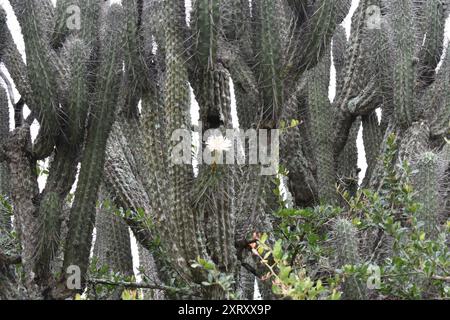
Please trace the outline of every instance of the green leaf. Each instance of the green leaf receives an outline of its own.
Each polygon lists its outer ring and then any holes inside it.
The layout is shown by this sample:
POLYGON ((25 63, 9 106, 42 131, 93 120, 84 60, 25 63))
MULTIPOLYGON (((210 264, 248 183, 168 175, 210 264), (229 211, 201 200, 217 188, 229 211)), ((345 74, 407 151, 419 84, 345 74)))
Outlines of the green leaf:
POLYGON ((279 276, 282 281, 287 282, 288 282, 290 273, 291 273, 292 269, 290 266, 280 266, 280 271, 279 276))
POLYGON ((263 244, 268 240, 268 236, 265 232, 261 237, 259 241, 261 241, 259 242, 263 244))
POLYGON ((273 256, 275 260, 281 260, 283 256, 282 245, 282 240, 278 240, 275 244, 273 251, 273 256))

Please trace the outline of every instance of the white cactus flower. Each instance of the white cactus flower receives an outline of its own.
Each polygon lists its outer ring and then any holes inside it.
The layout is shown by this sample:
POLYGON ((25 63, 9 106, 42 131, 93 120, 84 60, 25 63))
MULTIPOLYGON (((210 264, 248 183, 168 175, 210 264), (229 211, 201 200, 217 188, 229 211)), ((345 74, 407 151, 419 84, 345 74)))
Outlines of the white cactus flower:
POLYGON ((206 144, 208 148, 212 151, 223 152, 229 151, 232 147, 232 142, 228 139, 227 138, 222 136, 223 135, 215 135, 217 136, 212 136, 208 138, 206 144))

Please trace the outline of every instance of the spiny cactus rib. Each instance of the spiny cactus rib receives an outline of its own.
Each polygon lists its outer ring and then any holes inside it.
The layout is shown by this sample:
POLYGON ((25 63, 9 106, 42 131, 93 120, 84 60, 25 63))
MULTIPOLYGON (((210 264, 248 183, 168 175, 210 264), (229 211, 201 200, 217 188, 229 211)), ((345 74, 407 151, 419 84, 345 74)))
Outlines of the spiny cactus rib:
POLYGON ((0 60, 1 62, 2 53, 4 50, 4 49, 6 42, 6 35, 8 27, 6 21, 7 23, 7 16, 5 11, 1 6, 0 9, 0 54, 0 60))
POLYGON ((52 260, 56 255, 60 242, 59 234, 62 220, 60 214, 62 210, 62 202, 59 195, 54 192, 48 192, 40 204, 39 229, 39 240, 35 256, 36 272, 40 282, 48 281, 50 264, 52 260))
POLYGON ((127 226, 124 222, 114 211, 118 210, 114 205, 113 199, 109 197, 113 195, 108 192, 105 186, 100 187, 96 219, 96 237, 94 247, 93 256, 99 263, 98 267, 107 266, 111 272, 118 273, 127 276, 133 275, 133 264, 129 231, 127 226))
POLYGON ((363 76, 362 67, 369 53, 364 51, 363 45, 365 40, 370 42, 370 38, 367 37, 369 26, 369 15, 371 6, 380 7, 380 1, 372 0, 364 0, 360 2, 356 12, 352 19, 352 31, 348 48, 348 53, 346 56, 345 68, 342 87, 340 91, 341 94, 338 98, 338 107, 344 110, 347 110, 347 105, 350 99, 356 95, 355 93, 362 89, 365 85, 362 81, 364 81, 363 76))
POLYGON ((427 93, 424 96, 424 105, 431 105, 428 111, 428 116, 431 120, 431 129, 432 135, 436 137, 449 135, 450 127, 450 90, 447 89, 450 87, 450 49, 448 49, 441 68, 438 73, 436 81, 429 89, 427 93))
POLYGON ((280 113, 283 102, 283 96, 281 68, 280 69, 282 56, 281 41, 282 30, 280 30, 280 23, 276 23, 276 14, 281 15, 278 19, 283 19, 282 12, 282 5, 279 1, 261 0, 256 7, 257 16, 260 21, 257 21, 260 34, 257 35, 261 38, 256 39, 256 43, 260 45, 257 62, 257 67, 259 71, 259 80, 258 87, 260 87, 262 108, 261 115, 263 122, 261 125, 265 126, 272 121, 276 120, 280 113))
POLYGON ((380 150, 382 138, 382 133, 381 128, 379 124, 378 117, 375 111, 370 114, 362 117, 363 135, 363 141, 367 164, 368 165, 365 177, 364 184, 365 184, 369 181, 372 174, 373 169, 377 161, 380 150))
POLYGON ((193 19, 195 38, 195 55, 198 61, 198 64, 207 70, 210 70, 215 62, 217 51, 217 44, 220 27, 220 11, 219 11, 221 0, 195 0, 193 15, 193 19))
MULTIPOLYGON (((99 192, 98 206, 96 216, 96 233, 95 244, 93 250, 93 260, 96 264, 97 268, 106 268, 110 273, 119 274, 123 277, 129 277, 134 275, 133 268, 130 238, 128 227, 122 219, 114 212, 118 210, 114 205, 109 203, 109 198, 104 198, 111 196, 103 186, 99 192)), ((111 291, 102 292, 93 294, 98 300, 120 300, 125 287, 121 286, 117 286, 111 291)))
POLYGON ((142 22, 143 24, 154 38, 154 39, 158 46, 158 49, 164 51, 165 43, 165 34, 164 22, 165 24, 164 15, 164 0, 144 0, 143 4, 142 17, 142 22))
POLYGON ((427 152, 419 155, 416 166, 417 170, 417 173, 414 178, 414 183, 417 191, 416 196, 417 201, 422 205, 417 213, 417 219, 424 223, 424 230, 427 236, 431 238, 435 237, 439 233, 440 220, 440 214, 442 210, 443 201, 442 200, 441 190, 439 190, 439 184, 443 177, 440 171, 440 159, 434 152, 427 152))
POLYGON ((100 52, 101 61, 97 78, 95 99, 96 107, 90 116, 86 141, 74 203, 71 211, 69 223, 69 232, 67 237, 64 264, 65 268, 71 265, 78 265, 84 276, 87 269, 92 235, 95 219, 95 206, 97 198, 97 193, 101 180, 104 162, 105 150, 108 136, 114 120, 115 108, 117 101, 122 69, 121 53, 122 47, 122 30, 119 22, 123 17, 122 7, 114 4, 109 10, 106 24, 109 31, 102 40, 100 52))
POLYGON ((419 154, 425 153, 429 149, 430 129, 428 123, 422 122, 415 122, 405 131, 402 137, 402 142, 398 149, 398 156, 401 161, 405 160, 409 163, 412 163, 415 157, 419 154))
POLYGON ((336 201, 336 192, 335 188, 336 180, 335 163, 333 150, 332 131, 332 126, 329 120, 328 115, 332 110, 331 104, 328 97, 328 91, 330 75, 330 66, 331 62, 330 54, 326 53, 322 58, 318 65, 314 69, 310 71, 310 81, 308 87, 308 95, 309 111, 311 119, 311 126, 313 143, 315 155, 317 162, 317 179, 319 187, 319 196, 320 200, 328 203, 336 201))
POLYGON ((72 38, 67 40, 62 50, 62 55, 67 65, 67 75, 65 81, 66 100, 63 107, 65 121, 63 125, 63 134, 68 143, 75 148, 78 148, 84 137, 86 122, 89 106, 89 73, 88 68, 91 51, 90 47, 85 45, 83 41, 77 38, 72 38))
MULTIPOLYGON (((161 284, 161 278, 157 269, 156 268, 154 259, 151 253, 147 249, 143 247, 138 244, 139 259, 140 265, 146 275, 153 283, 157 284, 161 284)), ((165 300, 167 295, 170 299, 173 295, 169 293, 165 292, 161 290, 144 290, 144 299, 155 300, 165 300)))
POLYGON ((243 44, 245 48, 240 47, 242 51, 248 53, 250 42, 250 35, 249 33, 250 29, 251 11, 249 2, 245 0, 229 0, 227 1, 220 1, 220 7, 221 27, 227 40, 234 44, 238 43, 243 44))
POLYGON ((10 181, 12 200, 14 204, 15 220, 15 224, 19 240, 22 246, 22 261, 26 277, 26 287, 31 288, 34 284, 35 279, 34 258, 38 243, 38 232, 37 207, 35 201, 39 196, 39 190, 37 181, 36 166, 36 161, 30 160, 29 151, 31 144, 30 128, 27 126, 23 126, 10 133, 10 137, 6 142, 5 150, 9 165, 11 177, 10 181))
MULTIPOLYGON (((41 36, 47 37, 48 33, 52 31, 52 26, 54 19, 54 8, 51 0, 43 0, 38 3, 42 5, 38 5, 34 2, 36 13, 39 13, 39 22, 42 28, 42 32, 41 36)), ((9 0, 10 3, 19 22, 23 26, 26 22, 28 13, 26 12, 26 8, 27 4, 23 1, 17 0, 9 0)), ((36 14, 36 19, 38 16, 36 14)))
POLYGON ((424 44, 419 53, 419 59, 420 59, 418 80, 421 81, 423 86, 430 84, 434 80, 435 70, 441 58, 443 50, 444 40, 444 28, 446 17, 444 13, 442 4, 440 0, 429 0, 423 5, 426 7, 421 10, 423 15, 421 23, 423 25, 422 29, 424 30, 426 35, 425 37, 424 44))
MULTIPOLYGON (((171 135, 176 129, 185 129, 190 127, 188 114, 190 101, 187 70, 184 46, 184 5, 174 0, 169 0, 164 2, 164 10, 166 21, 165 37, 166 67, 165 92, 164 102, 165 106, 165 113, 168 121, 167 124, 168 134, 171 135)), ((185 253, 184 259, 188 261, 197 259, 197 257, 202 255, 199 247, 198 247, 194 213, 190 205, 189 197, 186 196, 190 193, 190 186, 193 175, 192 166, 189 164, 173 164, 172 159, 168 159, 168 173, 170 181, 170 194, 173 213, 178 225, 177 229, 179 242, 179 247, 183 248, 185 253)), ((169 144, 168 156, 172 155, 172 151, 178 141, 170 141, 170 137, 168 137, 169 144)))
POLYGON ((294 119, 304 122, 298 127, 289 129, 285 134, 281 135, 280 156, 281 164, 289 171, 288 175, 289 181, 290 191, 295 200, 295 204, 308 205, 317 199, 317 184, 314 176, 313 157, 310 134, 310 125, 309 112, 307 102, 308 88, 307 83, 309 79, 307 76, 299 81, 295 92, 287 102, 283 110, 282 120, 288 123, 294 119))
MULTIPOLYGON (((150 70, 146 63, 143 39, 142 30, 142 21, 139 14, 143 9, 143 5, 142 1, 132 0, 125 2, 124 7, 126 23, 126 45, 125 52, 126 80, 127 84, 125 87, 126 89, 125 104, 123 112, 129 116, 135 116, 139 113, 137 107, 142 91, 149 87, 149 76, 150 70)), ((150 39, 145 40, 150 41, 150 39)))
POLYGON ((55 8, 52 2, 52 0, 43 0, 39 2, 40 4, 39 8, 44 26, 45 37, 46 37, 48 41, 52 34, 55 27, 55 8))
POLYGON ((351 1, 345 0, 319 0, 314 3, 308 12, 308 16, 304 18, 302 11, 295 11, 301 15, 297 16, 299 23, 296 32, 300 33, 301 40, 298 49, 292 53, 292 68, 297 72, 311 68, 318 62, 318 58, 329 50, 329 43, 334 33, 336 26, 341 23, 350 9, 351 1))
POLYGON ((27 58, 27 63, 28 75, 35 102, 40 107, 38 118, 41 127, 51 136, 57 134, 60 126, 58 95, 62 69, 61 71, 59 64, 59 58, 53 53, 48 44, 45 35, 45 17, 39 9, 39 1, 36 0, 24 1, 20 6, 23 10, 22 15, 22 31, 25 42, 25 50, 27 58))
MULTIPOLYGON (((132 215, 124 217, 125 222, 128 224, 136 238, 141 244, 148 248, 153 247, 157 236, 154 231, 160 227, 164 230, 160 233, 167 233, 172 230, 171 226, 166 223, 159 224, 157 219, 161 213, 166 211, 161 209, 157 195, 152 193, 151 195, 154 200, 150 202, 147 192, 144 187, 148 187, 146 183, 142 181, 141 176, 146 177, 152 170, 141 169, 141 175, 138 175, 135 169, 135 159, 130 157, 132 152, 127 144, 129 143, 126 138, 121 136, 123 128, 117 121, 114 125, 107 144, 104 174, 104 183, 114 196, 114 204, 127 210, 131 210, 132 215), (145 215, 143 220, 133 218, 137 212, 143 212, 145 215), (154 225, 158 227, 149 228, 154 225)), ((151 148, 150 152, 155 152, 151 148)))
POLYGON ((238 117, 241 128, 248 128, 255 127, 256 116, 259 109, 257 104, 259 92, 258 91, 257 81, 250 67, 243 58, 230 52, 230 59, 226 63, 229 69, 234 86, 238 117))
POLYGON ((84 0, 80 0, 82 5, 81 7, 82 13, 82 20, 80 33, 83 40, 86 45, 93 46, 97 43, 97 38, 98 40, 100 29, 100 25, 102 22, 101 18, 102 10, 106 10, 109 3, 109 1, 84 0))
POLYGON ((140 181, 140 177, 135 176, 133 168, 133 164, 128 161, 127 156, 130 151, 126 144, 128 142, 121 135, 121 127, 117 122, 113 126, 109 139, 108 138, 107 153, 105 163, 105 174, 104 178, 107 182, 111 194, 113 192, 116 198, 115 202, 125 208, 129 208, 135 212, 142 210, 149 215, 151 211, 149 205, 150 202, 145 191, 142 187, 142 182, 140 181))
POLYGON ((393 39, 395 42, 395 49, 396 59, 394 67, 394 99, 395 115, 399 124, 404 127, 411 125, 415 118, 415 109, 414 90, 416 81, 417 69, 417 63, 415 55, 416 45, 414 38, 409 35, 411 30, 415 30, 413 7, 411 0, 401 0, 397 1, 393 1, 389 4, 390 8, 389 14, 393 30, 393 39))
POLYGON ((233 210, 231 206, 234 195, 234 184, 233 169, 222 166, 213 173, 210 172, 211 168, 204 168, 200 174, 194 194, 198 196, 194 200, 200 217, 204 217, 198 222, 205 224, 202 226, 205 230, 205 235, 202 235, 206 241, 211 257, 224 272, 233 273, 235 265, 234 259, 236 257, 234 244, 235 220, 233 210))
POLYGON ((140 21, 141 43, 143 47, 141 49, 144 56, 145 65, 150 66, 152 61, 154 57, 153 50, 154 52, 154 42, 159 43, 156 39, 156 35, 154 31, 155 25, 152 19, 155 13, 161 13, 161 11, 153 11, 150 3, 154 0, 149 1, 143 0, 145 1, 138 2, 138 11, 140 11, 140 15, 141 17, 140 21))
POLYGON ((56 2, 55 17, 55 28, 51 39, 51 45, 54 49, 58 49, 63 43, 69 32, 68 21, 74 12, 70 12, 73 8, 79 4, 77 0, 60 0, 56 2))
MULTIPOLYGON (((9 109, 8 100, 7 96, 6 91, 0 83, 0 151, 2 146, 7 139, 9 132, 10 128, 9 109)), ((0 160, 0 195, 9 196, 10 191, 9 188, 9 182, 10 178, 8 164, 5 162, 0 160)))
POLYGON ((144 185, 152 201, 152 211, 154 212, 156 220, 160 222, 163 229, 170 226, 177 227, 174 221, 168 217, 164 217, 167 213, 169 204, 166 198, 158 197, 158 193, 168 192, 166 179, 162 178, 165 171, 167 161, 162 142, 165 141, 165 133, 164 128, 166 124, 163 117, 164 110, 160 94, 154 91, 154 95, 144 95, 142 100, 143 112, 143 127, 144 137, 143 146, 144 160, 146 163, 146 167, 143 173, 144 185))
MULTIPOLYGON (((336 262, 338 267, 342 267, 346 265, 356 265, 360 262, 357 231, 351 222, 342 218, 335 221, 332 234, 332 241, 335 252, 336 262)), ((343 285, 343 298, 351 300, 364 300, 366 295, 365 289, 366 284, 354 276, 351 276, 346 279, 343 285)))
MULTIPOLYGON (((213 169, 207 165, 199 165, 199 175, 193 195, 194 203, 200 217, 198 222, 200 229, 206 229, 205 234, 200 234, 206 241, 212 258, 222 270, 234 274, 235 260, 234 240, 235 220, 232 203, 235 196, 234 183, 234 167, 225 166, 213 169)), ((217 129, 216 134, 224 136, 225 132, 217 128, 232 128, 231 113, 231 102, 229 78, 228 72, 219 65, 215 65, 214 70, 206 71, 199 100, 200 108, 200 116, 205 127, 217 129)), ((199 158, 202 159, 204 148, 199 148, 199 158)))
POLYGON ((353 124, 350 131, 347 142, 342 152, 337 161, 338 162, 337 171, 339 177, 339 181, 346 190, 352 195, 356 194, 359 185, 358 176, 359 172, 358 163, 358 151, 357 140, 358 136, 361 126, 361 121, 359 117, 353 124))
POLYGON ((35 255, 35 263, 38 275, 41 281, 46 281, 50 275, 50 265, 58 250, 61 244, 61 227, 64 217, 64 206, 68 195, 76 178, 78 151, 77 149, 65 144, 65 140, 57 143, 56 152, 49 168, 49 174, 47 179, 45 188, 41 194, 42 198, 39 209, 39 244, 38 249, 35 255))
MULTIPOLYGON (((347 49, 348 43, 346 34, 345 30, 342 26, 338 26, 333 37, 332 42, 332 50, 334 66, 336 70, 336 79, 344 79, 345 56, 347 49)), ((336 83, 336 96, 340 96, 342 89, 343 85, 340 81, 336 83)))
MULTIPOLYGON (((11 32, 6 26, 1 35, 3 41, 0 47, 0 61, 5 65, 8 70, 10 75, 13 80, 17 90, 18 90, 23 98, 27 103, 28 107, 33 111, 38 111, 40 107, 37 103, 32 93, 31 86, 27 72, 27 67, 14 41, 11 32)), ((0 11, 2 11, 1 7, 0 11)))

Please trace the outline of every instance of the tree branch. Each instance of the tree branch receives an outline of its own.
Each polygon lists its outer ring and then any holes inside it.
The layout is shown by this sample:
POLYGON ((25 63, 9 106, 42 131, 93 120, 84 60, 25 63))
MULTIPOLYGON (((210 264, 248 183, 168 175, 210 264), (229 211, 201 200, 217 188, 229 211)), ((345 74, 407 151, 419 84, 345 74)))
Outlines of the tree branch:
POLYGON ((92 278, 94 279, 87 279, 87 283, 94 285, 102 285, 121 286, 126 288, 135 289, 148 289, 157 290, 170 291, 178 293, 201 297, 201 295, 198 295, 192 292, 187 289, 181 289, 173 287, 163 285, 159 285, 146 283, 128 282, 122 281, 113 281, 105 279, 98 279, 92 278))

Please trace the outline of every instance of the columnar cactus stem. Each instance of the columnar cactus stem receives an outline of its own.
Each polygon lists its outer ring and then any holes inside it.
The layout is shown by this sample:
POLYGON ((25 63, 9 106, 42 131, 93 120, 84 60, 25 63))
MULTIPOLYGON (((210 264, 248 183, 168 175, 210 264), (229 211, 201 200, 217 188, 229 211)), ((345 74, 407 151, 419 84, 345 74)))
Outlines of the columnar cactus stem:
MULTIPOLYGON (((338 26, 332 41, 332 50, 334 66, 336 70, 336 79, 344 79, 345 71, 345 60, 348 43, 346 34, 345 30, 342 26, 338 26)), ((343 83, 340 81, 336 81, 336 95, 338 98, 341 94, 343 87, 343 83)))
POLYGON ((319 187, 318 191, 320 200, 328 203, 336 201, 336 176, 334 155, 333 151, 332 130, 332 126, 328 116, 332 111, 332 107, 328 97, 328 92, 330 76, 330 53, 323 55, 321 62, 310 72, 310 82, 308 85, 308 95, 309 109, 311 120, 311 126, 313 143, 315 155, 317 162, 317 179, 319 187))
POLYGON ((417 62, 415 37, 410 36, 411 30, 415 30, 413 9, 411 0, 402 0, 398 1, 394 1, 390 3, 390 17, 394 34, 396 61, 394 65, 394 99, 395 115, 398 122, 402 127, 406 127, 412 124, 415 118, 415 111, 414 89, 417 78, 417 62))
MULTIPOLYGON (((311 4, 299 3, 294 5, 298 8, 294 12, 298 20, 296 29, 300 36, 299 47, 294 51, 292 59, 293 63, 291 67, 297 72, 312 68, 318 61, 318 57, 320 57, 329 50, 329 43, 333 36, 336 26, 342 22, 350 9, 351 1, 347 0, 319 0, 311 4)), ((292 6, 293 1, 290 1, 292 6)))
POLYGON ((195 46, 196 57, 199 65, 204 67, 208 70, 214 65, 217 52, 218 33, 220 29, 220 0, 196 0, 194 6, 194 12, 195 46))
MULTIPOLYGON (((195 207, 200 216, 199 223, 204 225, 205 233, 204 237, 212 259, 217 262, 218 266, 226 272, 233 273, 235 268, 235 251, 234 244, 235 222, 235 213, 232 205, 235 194, 235 167, 230 164, 220 165, 214 169, 207 165, 203 164, 199 166, 199 177, 196 183, 197 190, 193 193, 201 198, 194 198, 195 207)), ((205 127, 218 130, 217 134, 224 135, 223 128, 232 129, 231 112, 231 99, 229 85, 229 73, 216 63, 213 70, 204 72, 202 96, 199 100, 201 117, 205 127)), ((201 141, 203 147, 199 149, 198 159, 202 159, 206 141, 201 141)))
POLYGON ((363 135, 363 140, 367 163, 367 170, 364 183, 365 184, 369 181, 372 174, 373 169, 377 162, 380 150, 382 138, 382 133, 378 118, 376 112, 373 112, 369 115, 362 117, 363 135))
POLYGON ((56 2, 55 17, 55 28, 51 38, 51 44, 54 49, 58 49, 62 44, 67 36, 69 32, 68 25, 68 20, 73 12, 69 12, 71 7, 78 5, 78 0, 60 0, 56 2))
MULTIPOLYGON (((21 98, 15 102, 16 130, 9 132, 7 97, 0 87, 0 192, 10 195, 17 232, 22 246, 21 255, 29 291, 45 298, 66 298, 74 293, 65 286, 67 266, 79 266, 85 281, 100 183, 113 193, 114 205, 127 213, 120 217, 98 213, 97 254, 131 275, 128 229, 119 219, 129 226, 139 242, 146 250, 153 249, 155 269, 160 280, 191 287, 206 298, 225 298, 221 286, 204 286, 207 273, 191 265, 199 257, 214 262, 218 270, 232 276, 239 289, 239 263, 253 261, 248 241, 260 233, 274 231, 273 213, 286 204, 277 197, 273 176, 260 176, 262 165, 244 164, 223 166, 200 164, 196 176, 191 161, 191 85, 199 107, 203 130, 216 128, 220 132, 232 127, 232 83, 234 88, 239 126, 243 129, 275 129, 294 122, 295 128, 284 128, 280 143, 281 166, 289 172, 286 180, 296 207, 339 204, 335 186, 340 183, 352 194, 364 187, 385 187, 405 159, 412 164, 418 201, 426 203, 416 217, 424 221, 427 234, 435 236, 433 212, 448 207, 438 192, 446 193, 448 163, 439 161, 450 132, 450 53, 441 62, 445 19, 449 12, 449 0, 360 0, 353 18, 349 42, 341 23, 349 11, 351 0, 193 0, 190 20, 186 20, 186 4, 180 0, 127 0, 110 8, 110 0, 57 0, 55 9, 52 0, 9 0, 22 28, 26 54, 23 58, 14 42, 4 10, 0 8, 0 61, 10 74, 21 98), (363 186, 358 185, 357 151, 356 143, 361 123, 368 167, 363 186), (37 182, 36 161, 50 159, 50 168, 44 189, 40 193, 37 182), (329 99, 331 50, 336 71, 336 97, 332 104, 329 99), (172 153, 179 150, 179 143, 187 143, 189 149, 182 164, 176 162, 172 153), (68 203, 70 193, 80 161, 81 168, 73 206, 68 203), (107 257, 103 239, 112 236, 116 255, 107 257), (38 135, 32 143, 29 126, 36 120, 39 126, 38 135), (175 141, 171 135, 181 129, 187 134, 186 141, 175 141), (33 112, 23 120, 24 105, 33 112), (376 109, 383 111, 379 124, 376 109), (398 147, 391 146, 393 134, 398 147), (389 159, 380 156, 389 152, 389 159)), ((338 267, 359 263, 357 231, 348 220, 338 219, 333 232, 338 267)), ((364 298, 365 292, 354 276, 344 282, 344 298, 364 298)), ((272 284, 260 281, 264 298, 270 296, 272 284)), ((242 290, 248 298, 254 290, 247 280, 242 290)), ((0 251, 0 273, 5 270, 0 251)), ((256 265, 255 271, 259 277, 264 271, 256 265)))
POLYGON ((349 134, 348 139, 343 151, 337 160, 337 173, 339 177, 340 182, 345 189, 352 195, 354 195, 358 189, 359 183, 358 175, 360 170, 358 167, 358 151, 357 140, 358 136, 361 126, 361 120, 359 119, 353 122, 353 124, 349 134))
POLYGON ((67 141, 73 148, 78 149, 80 144, 83 140, 85 132, 86 122, 90 102, 89 99, 89 72, 88 67, 92 49, 81 40, 77 38, 68 39, 63 49, 63 53, 64 59, 67 64, 66 88, 63 90, 67 93, 65 103, 63 107, 65 121, 63 125, 64 136, 67 141))
POLYGON ((424 43, 419 53, 420 64, 418 69, 419 73, 418 78, 422 83, 423 87, 429 84, 434 80, 435 70, 442 56, 444 40, 444 29, 445 21, 447 17, 444 12, 442 1, 438 0, 430 0, 421 5, 425 8, 421 8, 420 13, 423 17, 419 17, 419 30, 423 31, 420 34, 422 39, 419 38, 419 41, 424 41, 424 43), (426 34, 425 39, 423 40, 423 34, 426 34))
POLYGON ((53 53, 48 44, 45 36, 46 26, 45 16, 40 8, 39 1, 32 0, 17 4, 22 10, 22 30, 26 45, 25 50, 27 58, 27 65, 28 75, 35 102, 40 108, 38 116, 41 127, 47 135, 52 136, 57 134, 60 126, 60 114, 58 102, 61 76, 61 70, 59 64, 59 58, 53 53))
POLYGON ((431 132, 434 137, 445 136, 449 134, 450 114, 450 90, 447 89, 450 87, 450 51, 447 47, 447 52, 440 70, 439 70, 435 81, 424 96, 423 101, 424 105, 432 105, 426 113, 429 118, 431 118, 431 132))
POLYGON ((13 131, 4 146, 11 174, 11 192, 14 205, 15 215, 15 224, 19 239, 22 246, 22 261, 26 277, 26 284, 27 288, 33 291, 35 288, 35 276, 34 259, 38 244, 38 225, 36 199, 39 197, 39 190, 37 182, 36 167, 36 161, 30 158, 31 139, 29 127, 25 126, 13 131))
POLYGON ((84 277, 87 269, 93 229, 95 221, 95 205, 103 169, 105 152, 108 136, 114 120, 115 108, 117 101, 122 70, 121 52, 122 48, 122 34, 121 27, 118 21, 122 21, 123 14, 121 6, 112 5, 107 18, 107 25, 109 32, 102 38, 100 53, 101 61, 98 73, 95 94, 96 108, 91 110, 86 141, 74 203, 71 210, 65 253, 64 268, 74 265, 79 266, 84 277))
POLYGON ((227 1, 221 1, 220 6, 221 4, 221 23, 224 37, 229 43, 238 47, 243 58, 248 62, 252 60, 252 56, 251 35, 250 31, 251 29, 251 14, 250 3, 245 0, 231 0, 227 1))
POLYGON ((211 173, 208 169, 204 169, 198 182, 200 191, 195 192, 202 196, 195 201, 198 210, 203 221, 199 222, 204 224, 205 232, 205 238, 211 257, 223 271, 230 273, 234 273, 236 252, 235 254, 234 240, 235 224, 234 214, 232 206, 233 197, 235 196, 234 189, 234 182, 233 169, 222 165, 222 168, 217 168, 215 173, 211 173))
POLYGON ((72 148, 65 144, 58 143, 58 147, 50 166, 49 173, 44 191, 41 194, 42 198, 39 209, 39 219, 40 223, 39 228, 39 245, 35 257, 35 263, 37 267, 37 271, 40 281, 47 281, 50 275, 49 270, 52 259, 54 258, 61 243, 61 227, 64 217, 63 215, 66 198, 70 191, 75 181, 77 170, 77 162, 78 154, 77 150, 72 148))
POLYGON ((113 211, 117 210, 111 197, 113 194, 109 193, 104 185, 100 189, 96 217, 96 236, 93 254, 100 266, 98 267, 107 266, 111 272, 118 273, 128 276, 133 275, 133 269, 130 236, 129 230, 124 221, 113 211))
POLYGON ((362 54, 363 48, 364 35, 367 30, 368 7, 380 1, 364 0, 360 2, 356 12, 352 19, 352 32, 348 48, 348 54, 346 55, 346 59, 341 95, 337 96, 340 99, 338 107, 344 110, 347 110, 347 105, 350 99, 355 96, 355 92, 362 86, 361 72, 361 67, 364 62, 365 56, 362 54))
MULTIPOLYGON (((28 78, 27 67, 14 41, 11 33, 5 24, 4 32, 2 32, 1 39, 3 40, 0 46, 0 58, 1 60, 8 70, 13 80, 17 90, 21 93, 22 97, 27 103, 30 109, 34 111, 38 111, 38 105, 32 93, 31 86, 28 78)), ((4 12, 2 8, 0 8, 0 12, 4 12)))
POLYGON ((118 122, 122 119, 118 119, 114 124, 108 142, 107 149, 107 153, 105 165, 105 179, 108 183, 110 192, 114 192, 116 199, 116 203, 125 208, 129 208, 136 212, 143 209, 146 212, 150 212, 149 204, 149 200, 140 180, 140 177, 136 175, 136 163, 134 158, 130 156, 131 151, 127 139, 120 134, 123 132, 122 125, 118 122))
POLYGON ((440 181, 442 180, 442 173, 440 173, 440 159, 434 152, 426 152, 419 156, 416 166, 417 172, 414 178, 414 183, 416 187, 416 200, 422 205, 417 214, 417 219, 424 223, 424 230, 429 238, 433 238, 438 234, 440 222, 440 214, 442 211, 443 203, 441 194, 443 190, 439 190, 440 181))
POLYGON ((142 16, 140 19, 140 13, 143 9, 143 5, 142 1, 134 0, 124 2, 125 19, 126 23, 125 44, 126 44, 125 55, 126 77, 127 85, 123 87, 126 89, 124 112, 130 117, 131 116, 136 118, 138 113, 137 105, 142 92, 145 88, 149 87, 151 78, 148 76, 150 72, 149 67, 145 58, 145 48, 143 40, 152 41, 149 39, 144 39, 141 33, 142 25, 142 16))
MULTIPOLYGON (((278 119, 283 101, 282 76, 281 71, 282 51, 281 47, 282 43, 281 38, 282 32, 280 23, 276 23, 276 19, 283 20, 284 16, 282 12, 282 3, 278 0, 262 0, 256 5, 255 3, 257 17, 261 21, 257 21, 260 33, 258 34, 261 38, 254 39, 260 44, 257 65, 259 73, 259 87, 264 88, 261 93, 262 113, 261 117, 263 122, 269 122, 278 119)), ((262 123, 263 126, 267 126, 267 123, 262 123)))
MULTIPOLYGON (((359 240, 356 229, 351 222, 345 219, 338 219, 333 226, 333 246, 335 250, 335 254, 337 266, 341 268, 347 265, 356 265, 360 263, 358 243, 359 240)), ((365 283, 362 282, 354 276, 345 279, 343 286, 344 299, 354 300, 365 299, 366 294, 365 289, 365 283)))
POLYGON ((164 14, 166 22, 165 35, 165 58, 166 70, 164 103, 167 122, 167 140, 169 144, 168 153, 168 162, 169 194, 173 215, 170 219, 175 219, 178 227, 174 230, 177 243, 172 244, 184 250, 183 256, 177 258, 181 266, 204 255, 198 241, 198 234, 196 230, 196 216, 190 205, 190 187, 193 176, 193 170, 191 164, 175 164, 171 156, 174 148, 179 141, 171 141, 171 135, 175 130, 190 128, 189 113, 189 106, 190 100, 184 42, 185 44, 184 17, 185 5, 175 0, 164 1, 164 14))
MULTIPOLYGON (((5 90, 0 84, 0 149, 3 143, 7 140, 10 128, 9 111, 8 98, 5 90)), ((9 187, 9 179, 10 181, 8 164, 4 161, 0 160, 0 195, 4 196, 8 196, 10 192, 9 187)))

